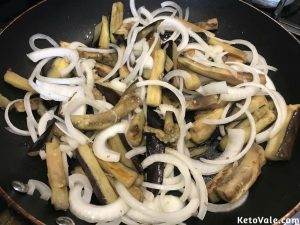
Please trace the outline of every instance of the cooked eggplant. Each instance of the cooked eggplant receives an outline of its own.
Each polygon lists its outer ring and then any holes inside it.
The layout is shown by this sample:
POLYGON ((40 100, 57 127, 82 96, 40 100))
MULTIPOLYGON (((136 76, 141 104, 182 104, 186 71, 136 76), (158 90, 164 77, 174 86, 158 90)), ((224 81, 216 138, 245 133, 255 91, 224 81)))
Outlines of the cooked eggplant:
POLYGON ((174 66, 174 64, 171 58, 167 55, 166 54, 166 59, 164 69, 167 73, 171 71, 174 66))
POLYGON ((101 130, 106 128, 114 124, 127 115, 141 104, 141 99, 134 93, 129 93, 131 94, 124 95, 115 106, 111 109, 105 112, 97 114, 83 115, 73 115, 71 116, 71 120, 75 127, 79 129, 86 130, 101 130))
POLYGON ((178 141, 179 133, 179 127, 174 126, 174 133, 168 133, 160 129, 154 128, 149 126, 145 126, 144 128, 144 132, 148 133, 152 133, 162 142, 166 144, 169 143, 176 143, 177 139, 178 141))
POLYGON ((138 173, 131 169, 125 166, 121 163, 117 162, 109 162, 99 159, 97 159, 102 169, 107 173, 116 179, 123 184, 124 184, 124 186, 128 188, 132 186, 135 182, 138 176, 138 173))
POLYGON ((47 76, 53 78, 58 78, 62 77, 60 75, 60 71, 66 68, 69 64, 68 60, 65 58, 55 58, 50 68, 47 72, 47 76))
POLYGON ((169 41, 167 42, 168 46, 166 49, 166 53, 168 57, 172 60, 174 69, 177 69, 177 62, 178 54, 179 54, 177 50, 177 46, 176 42, 172 41, 169 41))
MULTIPOLYGON (((165 51, 161 49, 159 49, 154 51, 153 67, 151 73, 150 80, 160 80, 162 79, 162 75, 164 71, 164 68, 166 56, 165 51)), ((161 88, 160 86, 156 86, 152 85, 147 87, 147 92, 146 101, 147 105, 154 106, 159 106, 161 103, 162 96, 161 92, 161 88)))
POLYGON ((12 71, 13 70, 8 69, 4 75, 4 81, 9 84, 21 90, 27 91, 30 92, 35 92, 33 88, 30 85, 27 79, 19 75, 12 71))
POLYGON ((223 42, 218 40, 215 38, 208 38, 208 44, 213 45, 220 46, 222 47, 224 51, 228 52, 228 54, 241 59, 244 62, 246 62, 247 58, 247 56, 245 52, 235 47, 223 42))
POLYGON ((142 39, 144 38, 148 39, 157 29, 159 25, 162 21, 163 20, 158 20, 150 24, 146 27, 139 31, 137 35, 136 42, 137 42, 142 39))
POLYGON ((116 37, 116 35, 120 36, 124 36, 122 37, 127 38, 128 34, 130 30, 133 25, 133 23, 123 23, 119 28, 118 30, 113 33, 116 37))
POLYGON ((102 48, 109 48, 110 38, 109 26, 108 19, 106 16, 102 16, 101 27, 101 29, 99 41, 99 47, 102 48))
POLYGON ((197 33, 205 32, 207 30, 205 30, 199 26, 190 22, 187 21, 176 16, 175 18, 179 21, 186 27, 197 33))
POLYGON ((232 168, 231 172, 224 174, 223 175, 214 190, 217 195, 223 200, 229 202, 235 202, 246 192, 247 192, 254 183, 260 174, 262 166, 266 163, 264 154, 264 150, 260 145, 254 144, 244 157, 240 161, 238 166, 232 168))
POLYGON ((144 111, 141 110, 140 112, 135 114, 132 118, 130 122, 129 126, 126 132, 127 141, 128 141, 130 145, 135 146, 133 147, 139 146, 142 141, 143 135, 143 129, 145 122, 145 118, 144 111))
POLYGON ((124 5, 121 1, 113 3, 112 7, 110 23, 110 38, 112 43, 116 43, 116 40, 113 34, 120 28, 123 22, 124 9, 124 5))
POLYGON ((10 102, 10 100, 1 94, 0 95, 0 107, 1 109, 5 109, 10 102))
POLYGON ((51 188, 51 203, 57 211, 58 210, 66 210, 70 207, 69 206, 67 183, 67 179, 63 162, 62 155, 61 151, 59 147, 59 141, 55 139, 53 139, 53 141, 46 144, 46 154, 47 172, 49 184, 51 188))
POLYGON ((113 105, 115 105, 119 102, 121 97, 119 93, 118 93, 114 90, 101 84, 95 84, 96 87, 105 98, 107 102, 108 102, 113 105))
POLYGON ((93 189, 94 192, 100 204, 108 204, 113 202, 117 199, 117 195, 113 189, 104 172, 100 166, 91 148, 87 145, 80 145, 76 151, 76 156, 80 164, 92 185, 93 189))
POLYGON ((94 95, 95 100, 104 100, 104 96, 102 94, 98 89, 94 87, 92 91, 93 97, 94 95))
MULTIPOLYGON (((276 116, 273 111, 269 110, 267 106, 264 106, 257 110, 253 113, 253 117, 255 121, 256 128, 256 132, 258 133, 275 121, 276 117, 276 116)), ((250 124, 248 119, 246 119, 242 121, 242 122, 235 126, 235 128, 243 129, 245 133, 245 143, 249 140, 250 134, 250 124)), ((223 150, 224 150, 227 144, 228 138, 228 137, 229 136, 225 135, 220 142, 220 149, 223 150)))
MULTIPOLYGON (((195 72, 212 79, 224 81, 228 82, 229 84, 236 85, 242 83, 246 80, 247 81, 251 81, 254 79, 253 78, 252 74, 246 73, 238 73, 237 76, 236 76, 229 71, 229 70, 221 68, 207 66, 199 63, 187 58, 183 57, 179 57, 177 62, 195 72)), ((266 84, 265 76, 261 74, 260 75, 260 80, 262 84, 266 84)))
POLYGON ((105 53, 91 52, 79 51, 79 54, 80 58, 93 59, 97 62, 113 67, 114 67, 117 61, 117 54, 115 53, 105 53))
POLYGON ((197 114, 195 122, 194 121, 193 126, 190 130, 191 137, 194 142, 199 144, 205 141, 209 138, 216 128, 216 125, 213 125, 207 124, 201 121, 205 118, 208 119, 218 119, 220 118, 222 114, 224 109, 223 108, 219 108, 212 111, 206 112, 202 112, 198 114, 197 114))
POLYGON ((207 19, 209 20, 202 22, 204 21, 193 23, 196 25, 205 30, 213 31, 218 29, 218 19, 216 18, 210 18, 212 19, 207 19))
POLYGON ((106 76, 108 74, 112 71, 113 68, 110 66, 100 63, 96 63, 94 68, 97 72, 98 75, 102 77, 106 76))
POLYGON ((296 139, 300 123, 300 111, 299 107, 300 105, 289 105, 288 108, 287 112, 287 116, 284 122, 284 124, 282 128, 277 135, 276 135, 268 141, 265 151, 265 155, 268 160, 288 160, 291 158, 294 144, 296 139))
MULTIPOLYGON (((36 110, 38 109, 40 104, 42 104, 42 100, 39 98, 31 98, 30 100, 31 110, 36 110)), ((17 112, 25 112, 25 109, 24 102, 25 101, 21 100, 14 103, 14 106, 17 112)))
POLYGON ((143 192, 140 187, 134 186, 135 185, 131 186, 132 187, 128 188, 128 190, 132 196, 136 199, 141 202, 143 202, 144 198, 144 196, 143 192))

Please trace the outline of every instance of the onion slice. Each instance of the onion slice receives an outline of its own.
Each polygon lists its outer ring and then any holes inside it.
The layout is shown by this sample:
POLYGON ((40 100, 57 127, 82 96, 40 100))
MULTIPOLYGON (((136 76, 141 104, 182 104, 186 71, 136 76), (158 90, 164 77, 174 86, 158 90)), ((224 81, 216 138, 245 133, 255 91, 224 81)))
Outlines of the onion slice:
POLYGON ((40 181, 32 179, 29 179, 27 185, 28 185, 28 189, 27 194, 29 195, 33 195, 33 192, 36 190, 38 190, 41 195, 40 198, 47 201, 50 199, 51 195, 51 190, 48 185, 40 181))

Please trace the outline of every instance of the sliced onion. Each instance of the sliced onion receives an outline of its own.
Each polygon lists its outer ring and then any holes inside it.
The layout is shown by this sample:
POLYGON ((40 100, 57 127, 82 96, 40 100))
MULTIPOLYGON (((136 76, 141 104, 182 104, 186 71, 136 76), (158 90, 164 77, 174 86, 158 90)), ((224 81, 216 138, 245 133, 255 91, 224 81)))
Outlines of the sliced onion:
POLYGON ((93 191, 92 184, 91 186, 90 182, 86 176, 82 174, 75 173, 75 174, 70 175, 68 178, 68 184, 71 190, 72 189, 76 186, 75 185, 79 184, 83 185, 84 192, 83 193, 82 198, 86 203, 90 203, 93 191))
POLYGON ((167 7, 171 7, 175 8, 178 13, 178 17, 181 18, 183 18, 183 11, 181 7, 175 2, 171 1, 165 1, 161 3, 161 7, 163 8, 167 7))
POLYGON ((27 194, 32 195, 35 190, 38 190, 41 195, 40 196, 41 199, 48 201, 51 197, 51 190, 48 185, 40 181, 32 179, 29 179, 27 185, 28 185, 28 189, 27 194))
POLYGON ((122 93, 126 90, 126 84, 120 81, 120 78, 116 78, 112 80, 111 79, 110 86, 111 88, 122 93))
POLYGON ((188 21, 190 13, 189 7, 187 7, 185 11, 185 13, 184 20, 188 21))
POLYGON ((232 44, 240 44, 246 46, 251 50, 252 54, 252 60, 250 66, 254 66, 257 65, 259 59, 259 55, 256 48, 253 44, 248 41, 240 39, 236 39, 231 41, 232 44))
POLYGON ((32 94, 32 92, 27 92, 24 97, 24 106, 27 116, 29 119, 31 123, 33 123, 34 128, 37 128, 38 124, 33 115, 31 107, 30 98, 32 94))
POLYGON ((147 182, 143 182, 142 185, 143 187, 148 188, 162 190, 167 191, 171 191, 178 190, 184 187, 185 186, 184 181, 183 179, 182 181, 176 184, 169 185, 163 184, 159 184, 147 182))
POLYGON ((106 76, 101 79, 101 82, 103 82, 111 78, 119 69, 122 65, 122 52, 120 48, 116 45, 114 44, 110 44, 110 47, 114 48, 117 52, 118 59, 114 67, 106 76))
POLYGON ((167 82, 170 80, 175 77, 182 77, 184 79, 189 79, 191 76, 187 71, 179 69, 175 69, 177 70, 173 70, 167 73, 163 78, 164 81, 167 82))
POLYGON ((129 159, 130 159, 135 156, 142 154, 144 154, 146 151, 146 147, 144 146, 139 146, 141 147, 137 147, 133 149, 132 149, 125 154, 125 157, 129 159))
POLYGON ((108 128, 107 128, 96 135, 93 145, 93 150, 95 155, 99 158, 106 161, 113 162, 118 162, 120 159, 120 153, 118 153, 114 151, 109 149, 106 145, 106 141, 111 137, 112 137, 118 133, 125 133, 126 129, 127 129, 128 123, 127 121, 122 121, 119 123, 115 124, 108 128))
MULTIPOLYGON (((251 113, 247 110, 245 112, 248 118, 250 125, 250 136, 248 142, 244 148, 244 149, 239 152, 240 153, 228 159, 218 159, 212 160, 201 158, 201 161, 204 162, 214 164, 225 164, 232 163, 240 159, 249 151, 253 144, 255 140, 256 134, 256 128, 254 119, 251 113)), ((241 108, 241 107, 238 103, 237 106, 241 108)))
POLYGON ((46 160, 46 152, 44 150, 40 150, 39 153, 39 157, 40 155, 41 160, 46 160))
POLYGON ((115 53, 115 49, 101 49, 97 48, 81 47, 77 47, 76 49, 80 51, 91 52, 93 52, 103 54, 108 54, 115 53))
POLYGON ((140 212, 153 218, 152 221, 155 220, 174 224, 182 222, 191 217, 198 207, 199 201, 200 200, 196 198, 192 198, 189 202, 183 209, 173 212, 165 213, 157 211, 152 210, 147 207, 140 202, 135 199, 121 183, 117 182, 115 186, 118 193, 121 197, 131 208, 136 210, 140 212))
POLYGON ((122 216, 127 212, 128 208, 124 201, 120 198, 113 202, 109 204, 105 205, 95 205, 87 203, 84 201, 82 196, 81 195, 83 187, 83 185, 81 184, 77 184, 72 188, 70 190, 69 195, 70 211, 78 218, 90 223, 96 223, 100 221, 112 221, 122 216))
POLYGON ((40 118, 37 129, 38 131, 38 135, 41 136, 46 130, 48 121, 52 120, 54 117, 54 110, 50 110, 43 114, 44 115, 40 118))
POLYGON ((151 13, 153 17, 157 17, 155 16, 165 13, 173 13, 169 16, 172 17, 174 17, 175 16, 177 12, 176 9, 175 9, 171 7, 165 7, 163 8, 159 8, 153 11, 151 12, 153 13, 151 13))
POLYGON ((53 44, 53 47, 59 47, 58 43, 55 40, 48 36, 43 34, 38 33, 33 35, 29 38, 29 44, 32 50, 35 51, 40 50, 35 44, 35 40, 39 39, 43 39, 48 41, 52 46, 53 44))
POLYGON ((47 48, 40 50, 27 54, 28 58, 34 62, 36 62, 42 59, 53 57, 67 57, 70 62, 69 66, 64 69, 60 71, 60 75, 63 77, 70 73, 72 71, 76 64, 79 59, 79 57, 78 52, 71 49, 58 47, 60 48, 47 48))
POLYGON ((33 121, 27 116, 26 120, 27 124, 27 127, 30 134, 31 138, 33 142, 36 142, 38 138, 37 135, 37 133, 35 129, 33 121))
POLYGON ((17 102, 20 101, 22 101, 22 99, 20 99, 12 101, 6 106, 5 111, 5 120, 10 129, 16 134, 20 135, 21 136, 30 136, 30 134, 28 130, 22 130, 14 126, 11 122, 9 116, 9 114, 8 114, 11 107, 12 106, 17 102))
POLYGON ((82 67, 85 72, 86 76, 86 80, 85 93, 88 99, 94 100, 94 96, 92 92, 92 91, 94 87, 94 77, 92 69, 94 68, 96 61, 95 63, 95 60, 88 59, 90 60, 84 60, 82 63, 82 67))
POLYGON ((207 118, 202 119, 202 122, 209 124, 216 124, 214 125, 225 124, 231 122, 238 118, 246 112, 251 102, 251 97, 247 97, 245 102, 243 106, 241 107, 239 111, 232 115, 225 118, 219 119, 205 119, 207 118))
POLYGON ((130 6, 131 14, 134 16, 132 17, 139 18, 139 16, 137 12, 137 10, 135 4, 135 0, 130 0, 130 6))
POLYGON ((122 220, 121 218, 122 217, 118 218, 112 221, 106 222, 99 222, 95 225, 117 225, 121 224, 122 220))
POLYGON ((228 87, 226 81, 221 81, 219 82, 213 82, 206 85, 202 86, 196 90, 196 91, 202 95, 207 96, 209 95, 222 94, 228 93, 228 87))

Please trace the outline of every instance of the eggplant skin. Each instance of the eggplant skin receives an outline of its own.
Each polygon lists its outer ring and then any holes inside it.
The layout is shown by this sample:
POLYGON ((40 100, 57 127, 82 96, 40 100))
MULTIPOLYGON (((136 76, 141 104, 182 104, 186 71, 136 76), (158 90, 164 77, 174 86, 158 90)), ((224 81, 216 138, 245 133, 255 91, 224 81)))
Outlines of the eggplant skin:
POLYGON ((283 160, 290 160, 292 156, 292 152, 299 128, 300 122, 300 110, 299 105, 289 105, 288 107, 288 111, 286 121, 285 119, 284 125, 281 131, 276 135, 268 141, 266 148, 265 155, 268 160, 278 161, 283 160))

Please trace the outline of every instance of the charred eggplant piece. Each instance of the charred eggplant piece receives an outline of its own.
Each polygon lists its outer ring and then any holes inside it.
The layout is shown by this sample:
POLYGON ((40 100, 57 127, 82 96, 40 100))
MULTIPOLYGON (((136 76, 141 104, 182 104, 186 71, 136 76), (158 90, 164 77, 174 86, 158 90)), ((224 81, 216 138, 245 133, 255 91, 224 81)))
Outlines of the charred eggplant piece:
MULTIPOLYGON (((147 168, 145 173, 146 181, 149 182, 153 183, 162 184, 163 181, 164 163, 160 162, 156 162, 147 168)), ((146 133, 146 156, 148 156, 154 154, 160 154, 165 152, 165 144, 158 139, 153 133, 146 133)), ((149 126, 153 127, 157 129, 162 129, 162 124, 160 120, 154 122, 154 117, 151 116, 157 113, 155 112, 154 112, 152 108, 148 107, 147 115, 147 119, 152 117, 152 121, 150 120, 147 121, 149 126)), ((156 195, 158 194, 158 190, 150 189, 151 192, 156 195)), ((158 116, 157 114, 156 119, 158 116)))
POLYGON ((102 16, 101 27, 101 29, 99 41, 99 47, 102 48, 109 48, 110 38, 109 26, 108 19, 106 16, 102 16))
POLYGON ((112 43, 116 43, 116 40, 113 34, 120 28, 123 22, 124 10, 124 4, 121 2, 114 2, 112 6, 111 16, 110 25, 110 38, 112 43))
POLYGON ((63 162, 62 155, 61 151, 59 147, 59 143, 55 138, 51 143, 47 143, 46 146, 46 154, 47 172, 49 184, 51 188, 52 191, 51 196, 51 203, 57 211, 58 210, 67 210, 69 207, 68 193, 67 184, 67 179, 65 170, 63 162))
POLYGON ((96 84, 96 87, 101 93, 105 98, 107 102, 111 103, 112 105, 116 105, 120 100, 121 96, 114 90, 110 88, 100 84, 96 84))
POLYGON ((288 107, 287 116, 286 121, 285 119, 284 125, 280 132, 268 141, 265 151, 265 155, 268 160, 273 160, 277 161, 280 160, 288 160, 291 158, 294 144, 296 139, 299 128, 300 122, 300 112, 299 105, 289 105, 288 107))
POLYGON ((229 202, 236 202, 245 192, 249 190, 252 185, 253 185, 260 174, 262 166, 266 163, 264 153, 264 149, 260 146, 255 143, 244 157, 239 163, 238 167, 233 167, 231 173, 226 173, 228 174, 222 176, 221 180, 215 189, 215 193, 223 200, 229 202))
POLYGON ((117 60, 117 54, 115 53, 99 53, 91 52, 79 51, 79 54, 80 58, 94 59, 94 60, 98 62, 112 67, 116 64, 117 60))
POLYGON ((198 22, 194 23, 195 25, 200 27, 201 28, 205 30, 212 31, 214 31, 218 29, 218 19, 216 18, 210 18, 212 19, 208 19, 208 20, 203 22, 203 21, 198 22))
POLYGON ((145 122, 145 118, 144 111, 140 111, 140 112, 135 114, 132 118, 130 122, 129 127, 127 130, 126 134, 127 140, 128 141, 130 145, 135 146, 133 147, 139 146, 142 141, 143 135, 143 129, 145 122))
POLYGON ((25 78, 21 76, 9 69, 8 69, 4 75, 4 81, 9 84, 21 90, 27 91, 30 92, 35 92, 33 88, 29 85, 28 79, 25 78))
MULTIPOLYGON (((232 74, 229 70, 221 68, 207 66, 199 63, 187 58, 183 57, 179 57, 178 59, 178 63, 199 74, 207 77, 212 79, 224 81, 228 82, 229 84, 236 85, 242 83, 246 80, 247 81, 251 81, 254 79, 253 78, 252 74, 246 73, 240 73, 236 76, 232 74)), ((266 84, 265 76, 261 74, 260 75, 260 80, 262 84, 266 84)))
POLYGON ((108 204, 114 202, 117 198, 117 196, 113 189, 104 172, 100 166, 97 160, 97 159, 93 153, 91 148, 87 145, 80 145, 78 149, 76 150, 76 154, 77 158, 85 173, 88 177, 92 185, 93 189, 94 192, 100 204, 108 204))
POLYGON ((160 20, 156 21, 150 24, 146 27, 139 31, 137 35, 136 42, 137 42, 144 38, 148 39, 157 29, 160 24, 162 21, 163 20, 160 20))
POLYGON ((141 103, 141 99, 134 93, 130 93, 122 97, 118 103, 111 109, 105 112, 97 114, 85 115, 75 115, 71 116, 71 120, 75 127, 79 129, 86 130, 101 130, 106 128, 114 124, 124 117, 130 112, 137 108, 141 103))
POLYGON ((113 68, 110 66, 108 66, 104 64, 100 63, 96 63, 94 68, 96 68, 94 69, 98 72, 96 73, 100 75, 99 76, 103 77, 110 73, 111 72, 113 68))

